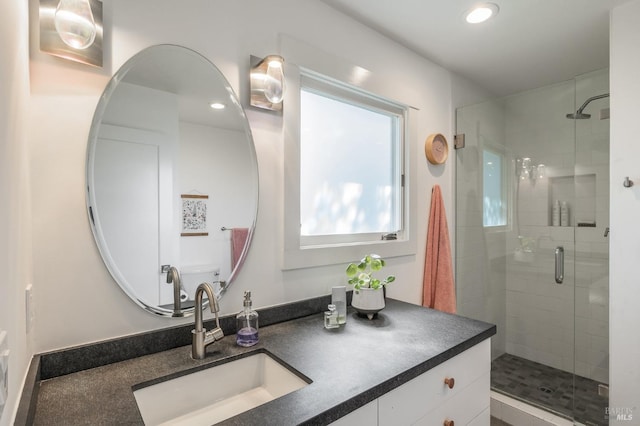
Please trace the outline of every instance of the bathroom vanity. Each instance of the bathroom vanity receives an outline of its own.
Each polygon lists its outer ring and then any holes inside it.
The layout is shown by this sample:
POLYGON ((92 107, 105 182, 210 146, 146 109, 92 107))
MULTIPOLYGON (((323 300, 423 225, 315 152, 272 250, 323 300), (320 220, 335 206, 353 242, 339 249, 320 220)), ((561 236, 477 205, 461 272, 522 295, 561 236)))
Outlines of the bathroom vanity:
MULTIPOLYGON (((15 424, 144 424, 133 391, 143 384, 196 368, 205 368, 258 351, 274 357, 306 382, 306 386, 220 423, 227 425, 288 425, 307 424, 366 425, 435 424, 489 424, 489 406, 490 338, 497 331, 493 325, 389 299, 386 307, 374 320, 358 317, 350 308, 346 325, 338 329, 328 330, 323 327, 323 316, 319 311, 298 318, 300 310, 283 307, 293 319, 286 320, 282 313, 260 312, 266 322, 277 322, 260 328, 260 343, 247 349, 236 346, 234 335, 229 335, 209 347, 204 360, 194 360, 190 358, 191 347, 187 345, 129 358, 122 354, 119 361, 91 367, 80 359, 78 368, 69 365, 75 361, 68 353, 90 353, 97 358, 105 355, 89 346, 34 357, 41 362, 40 372, 33 372, 33 394, 24 396, 15 424)), ((205 384, 211 388, 228 386, 225 381, 212 379, 205 384)), ((324 298, 318 298, 317 307, 323 306, 324 298)), ((310 302, 297 302, 309 308, 310 302)))
MULTIPOLYGON (((193 360, 191 344, 193 323, 34 356, 16 418, 17 425, 129 424, 214 424, 242 425, 355 424, 488 424, 490 352, 488 342, 497 329, 492 325, 390 299, 375 319, 361 318, 349 309, 347 324, 336 329, 324 329, 323 314, 330 296, 260 310, 260 343, 247 349, 236 345, 235 315, 220 319, 219 341, 207 347, 200 345, 193 360), (249 404, 249 397, 231 390, 243 382, 260 393, 268 387, 278 388, 261 405, 249 404), (242 409, 221 413, 220 402, 241 402, 242 409), (257 385, 246 379, 251 369, 266 377, 257 385), (295 384, 285 392, 281 389, 288 380, 295 384), (173 422, 178 417, 188 422, 173 422), (270 376, 274 369, 281 375, 270 376)), ((116 284, 140 307, 159 316, 181 318, 194 313, 200 330, 202 299, 194 286, 207 281, 216 287, 207 292, 207 300, 217 300, 227 291, 248 252, 256 219, 258 198, 258 166, 250 125, 229 83, 216 66, 199 53, 176 45, 158 45, 142 50, 123 65, 108 84, 95 112, 88 143, 87 172, 87 212, 98 249, 116 284), (211 100, 230 99, 226 109, 211 115, 211 100), (217 203, 207 208, 209 198, 217 203), (229 193, 247 195, 232 198, 229 193)))

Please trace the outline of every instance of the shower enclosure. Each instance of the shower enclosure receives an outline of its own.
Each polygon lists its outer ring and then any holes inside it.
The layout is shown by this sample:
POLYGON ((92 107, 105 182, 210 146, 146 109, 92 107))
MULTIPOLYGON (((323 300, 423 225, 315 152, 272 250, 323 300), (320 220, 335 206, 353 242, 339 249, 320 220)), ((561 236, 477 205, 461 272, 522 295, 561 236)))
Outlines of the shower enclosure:
POLYGON ((609 128, 608 70, 602 70, 577 77, 573 80, 457 109, 457 134, 464 134, 464 147, 456 150, 456 271, 458 314, 498 324, 498 333, 492 340, 492 389, 586 425, 607 424, 605 408, 608 404, 608 334, 609 128))

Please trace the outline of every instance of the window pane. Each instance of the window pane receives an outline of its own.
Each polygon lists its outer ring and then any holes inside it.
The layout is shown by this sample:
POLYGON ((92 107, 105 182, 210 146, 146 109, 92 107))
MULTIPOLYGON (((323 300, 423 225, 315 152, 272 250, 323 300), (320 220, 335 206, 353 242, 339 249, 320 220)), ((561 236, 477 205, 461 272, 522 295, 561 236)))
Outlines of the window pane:
POLYGON ((484 149, 483 154, 483 225, 487 227, 502 226, 506 225, 506 209, 505 192, 503 184, 503 156, 484 149))
POLYGON ((376 111, 302 89, 301 94, 301 125, 300 168, 301 178, 300 189, 301 236, 371 233, 378 232, 383 233, 394 232, 400 229, 400 192, 398 164, 399 152, 400 118, 395 114, 376 111))

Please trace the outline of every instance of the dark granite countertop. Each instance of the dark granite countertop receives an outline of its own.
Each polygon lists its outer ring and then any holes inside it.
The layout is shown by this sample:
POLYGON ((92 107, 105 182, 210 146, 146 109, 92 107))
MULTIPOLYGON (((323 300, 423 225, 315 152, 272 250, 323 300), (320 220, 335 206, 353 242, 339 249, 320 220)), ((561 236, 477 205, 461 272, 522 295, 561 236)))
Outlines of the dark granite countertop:
MULTIPOLYGON (((347 324, 339 329, 328 330, 323 328, 323 314, 316 314, 260 328, 260 344, 250 348, 241 348, 235 345, 235 336, 229 336, 207 347, 207 358, 198 362, 190 358, 191 346, 184 346, 43 380, 38 389, 34 425, 143 424, 132 390, 132 386, 200 365, 214 363, 231 356, 264 349, 313 381, 308 386, 220 423, 226 425, 268 425, 327 424, 347 414, 495 334, 496 330, 494 325, 440 312, 387 298, 387 307, 373 320, 359 317, 349 308, 347 324)), ((212 383, 215 387, 224 384, 212 383)))

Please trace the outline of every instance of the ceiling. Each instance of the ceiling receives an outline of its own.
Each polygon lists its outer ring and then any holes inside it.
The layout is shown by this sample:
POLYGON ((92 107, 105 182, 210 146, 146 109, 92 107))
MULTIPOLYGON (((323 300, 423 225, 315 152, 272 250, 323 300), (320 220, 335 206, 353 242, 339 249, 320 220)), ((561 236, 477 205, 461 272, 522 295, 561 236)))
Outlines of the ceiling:
POLYGON ((383 1, 361 0, 321 0, 436 63, 475 82, 499 96, 506 95, 566 80, 587 72, 608 67, 609 59, 609 13, 612 8, 629 0, 487 0, 499 5, 498 15, 483 24, 472 25, 465 22, 463 13, 479 2, 472 0, 403 0, 383 1))
POLYGON ((203 57, 189 49, 172 46, 158 46, 141 52, 134 60, 134 64, 129 67, 121 81, 175 94, 177 98, 179 121, 235 131, 245 131, 246 122, 240 113, 229 84, 216 67, 203 57), (227 105, 223 110, 214 110, 209 106, 213 102, 218 102, 227 105))

